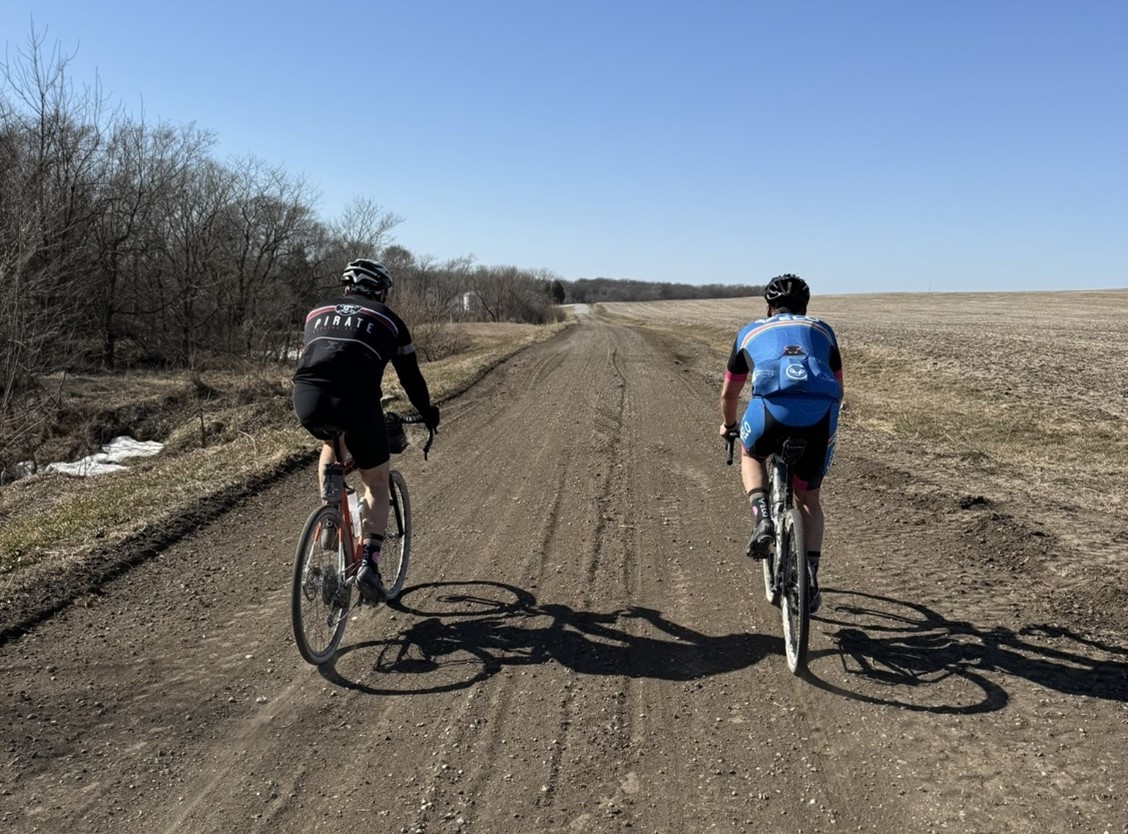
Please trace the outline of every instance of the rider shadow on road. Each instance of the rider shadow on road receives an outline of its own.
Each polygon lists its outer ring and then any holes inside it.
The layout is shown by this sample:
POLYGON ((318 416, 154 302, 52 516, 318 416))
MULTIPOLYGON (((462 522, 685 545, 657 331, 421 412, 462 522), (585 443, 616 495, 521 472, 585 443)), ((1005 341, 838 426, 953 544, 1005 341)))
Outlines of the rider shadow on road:
POLYGON ((507 667, 555 662, 581 674, 690 681, 740 669, 783 651, 779 638, 743 633, 710 636, 668 620, 657 610, 635 606, 608 612, 577 611, 565 605, 541 604, 527 590, 489 580, 424 584, 407 589, 391 607, 415 618, 401 631, 385 639, 362 642, 339 650, 337 662, 322 667, 322 674, 337 685, 379 694, 438 692, 467 687, 507 667), (339 672, 340 661, 352 653, 377 651, 374 671, 390 676, 379 689, 348 680, 339 672))
POLYGON ((937 713, 970 714, 1000 710, 1009 702, 1006 682, 1020 679, 1065 694, 1128 703, 1128 647, 1106 644, 1057 626, 1029 625, 1016 631, 1002 626, 982 627, 967 621, 950 620, 924 605, 873 594, 825 589, 825 604, 818 621, 838 629, 826 631, 836 648, 810 654, 809 678, 816 686, 852 699, 911 710, 937 713), (856 681, 856 688, 834 683, 817 673, 819 659, 833 657, 841 661, 843 682, 856 681))

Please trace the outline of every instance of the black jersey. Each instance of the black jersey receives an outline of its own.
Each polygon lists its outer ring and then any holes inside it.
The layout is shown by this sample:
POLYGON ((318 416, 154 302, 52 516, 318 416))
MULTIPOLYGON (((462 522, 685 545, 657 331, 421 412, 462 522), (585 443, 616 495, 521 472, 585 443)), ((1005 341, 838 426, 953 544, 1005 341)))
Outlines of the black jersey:
POLYGON ((379 397, 384 370, 389 362, 394 362, 398 372, 403 365, 418 366, 408 328, 402 320, 383 303, 354 294, 320 303, 309 312, 305 322, 303 347, 294 376, 295 380, 318 383, 336 391, 379 397))

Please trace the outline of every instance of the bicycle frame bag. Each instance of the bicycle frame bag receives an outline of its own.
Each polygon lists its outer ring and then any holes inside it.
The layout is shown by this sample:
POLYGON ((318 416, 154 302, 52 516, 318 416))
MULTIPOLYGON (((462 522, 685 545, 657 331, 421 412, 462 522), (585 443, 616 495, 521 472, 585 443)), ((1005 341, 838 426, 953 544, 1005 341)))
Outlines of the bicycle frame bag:
POLYGON ((396 454, 401 453, 406 450, 408 443, 406 433, 399 415, 390 411, 385 416, 385 429, 387 437, 388 447, 390 454, 396 454))

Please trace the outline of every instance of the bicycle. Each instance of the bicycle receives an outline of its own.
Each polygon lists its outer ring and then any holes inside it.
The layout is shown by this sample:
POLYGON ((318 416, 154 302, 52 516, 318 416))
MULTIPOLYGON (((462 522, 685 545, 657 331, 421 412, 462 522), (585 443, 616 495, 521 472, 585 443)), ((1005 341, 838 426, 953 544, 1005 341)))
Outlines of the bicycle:
MULTIPOLYGON (((323 504, 311 512, 304 525, 297 545, 292 587, 291 613, 295 642, 302 657, 311 664, 320 666, 332 659, 341 641, 352 606, 352 596, 363 553, 363 536, 359 495, 346 479, 355 471, 355 464, 345 452, 342 433, 337 433, 332 442, 337 463, 327 467, 322 490, 323 504)), ((405 478, 393 467, 389 474, 389 504, 388 523, 378 565, 384 601, 393 601, 403 588, 409 565, 411 545, 411 506, 405 478)), ((385 415, 390 451, 394 454, 403 452, 407 445, 403 424, 423 424, 423 418, 389 413, 385 415)), ((426 459, 434 439, 435 430, 428 428, 429 435, 422 451, 426 459)))
MULTIPOLYGON (((794 506, 792 467, 802 456, 806 448, 806 439, 787 437, 779 450, 767 459, 768 481, 768 502, 775 530, 775 535, 767 555, 761 559, 765 597, 770 604, 780 607, 787 665, 792 673, 800 675, 805 671, 809 632, 808 569, 805 532, 800 510, 794 506)), ((732 465, 736 433, 725 437, 727 448, 727 464, 732 465)))

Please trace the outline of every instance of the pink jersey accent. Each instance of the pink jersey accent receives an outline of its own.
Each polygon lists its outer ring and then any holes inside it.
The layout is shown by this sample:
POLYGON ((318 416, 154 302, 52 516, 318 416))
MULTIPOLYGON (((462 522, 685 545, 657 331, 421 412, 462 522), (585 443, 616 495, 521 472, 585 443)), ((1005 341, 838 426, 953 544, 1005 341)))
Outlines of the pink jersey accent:
POLYGON ((749 374, 734 374, 726 369, 724 380, 727 382, 731 381, 742 384, 747 380, 749 374))
MULTIPOLYGON (((394 335, 398 335, 398 329, 391 319, 377 311, 367 308, 362 307, 357 311, 357 315, 363 315, 374 319, 386 329, 394 335)), ((339 303, 340 302, 326 305, 313 309, 307 314, 306 323, 314 320, 323 315, 334 313, 339 303)))

